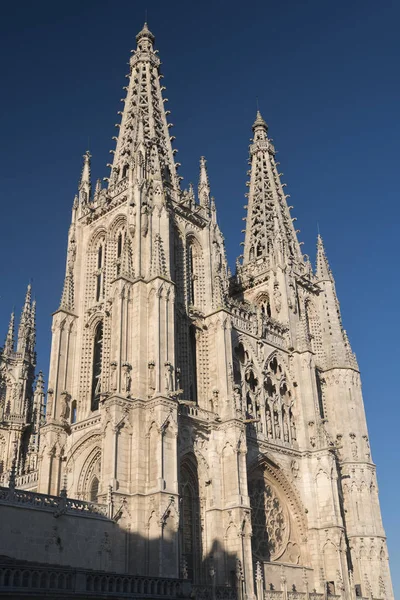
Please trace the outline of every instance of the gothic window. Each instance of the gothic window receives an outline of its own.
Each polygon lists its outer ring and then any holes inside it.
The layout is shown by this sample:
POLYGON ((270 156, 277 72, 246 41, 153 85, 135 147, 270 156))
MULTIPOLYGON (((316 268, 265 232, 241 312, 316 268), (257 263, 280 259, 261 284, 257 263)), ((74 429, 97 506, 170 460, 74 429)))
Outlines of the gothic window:
POLYGON ((320 415, 320 416, 323 420, 325 417, 324 402, 323 397, 323 393, 321 379, 321 374, 319 370, 315 369, 316 384, 317 390, 318 407, 320 415))
POLYGON ((276 489, 266 477, 262 469, 258 469, 253 473, 249 482, 249 492, 251 509, 252 531, 252 550, 257 559, 261 560, 270 561, 276 560, 284 551, 288 541, 289 533, 289 520, 287 512, 276 489))
POLYGON ((128 168, 129 168, 128 164, 126 164, 123 166, 122 173, 122 179, 126 177, 128 173, 128 168))
POLYGON ((103 282, 104 276, 104 245, 100 244, 97 251, 97 260, 96 283, 96 302, 100 301, 104 294, 104 280, 103 282))
POLYGON ((125 240, 125 230, 121 230, 117 235, 116 240, 116 277, 118 277, 121 273, 122 253, 125 240))
POLYGON ((0 474, 2 474, 4 470, 5 462, 5 451, 6 445, 5 438, 2 436, 0 436, 0 474))
POLYGON ((92 502, 96 503, 98 500, 99 482, 98 477, 94 476, 91 482, 90 488, 89 501, 92 502))
POLYGON ((200 549, 201 545, 200 528, 200 509, 197 468, 194 457, 193 459, 185 460, 180 471, 181 517, 180 528, 182 563, 190 580, 195 580, 198 575, 201 555, 200 549))
POLYGON ((281 442, 293 444, 297 439, 297 432, 293 409, 293 405, 294 401, 288 380, 287 380, 285 371, 282 365, 278 360, 276 356, 268 360, 266 364, 264 382, 266 434, 269 439, 281 442))
POLYGON ((197 308, 201 308, 203 304, 203 299, 204 269, 202 249, 198 243, 194 238, 188 239, 187 250, 187 262, 188 300, 188 304, 197 308))
POLYGON ((101 387, 102 360, 103 340, 103 323, 99 322, 96 328, 94 338, 93 357, 92 380, 91 411, 98 410, 100 397, 101 387))

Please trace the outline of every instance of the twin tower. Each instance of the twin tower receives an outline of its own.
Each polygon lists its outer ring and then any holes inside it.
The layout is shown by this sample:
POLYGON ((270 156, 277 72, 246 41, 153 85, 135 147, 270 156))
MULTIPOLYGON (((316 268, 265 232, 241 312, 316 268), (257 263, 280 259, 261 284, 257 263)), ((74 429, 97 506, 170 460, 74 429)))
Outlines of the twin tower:
POLYGON ((111 501, 118 512, 118 527, 131 533, 124 548, 110 548, 110 553, 126 553, 126 569, 143 575, 186 577, 199 584, 231 585, 234 580, 245 597, 286 589, 350 599, 358 596, 391 600, 393 596, 374 465, 369 447, 358 366, 342 324, 334 280, 319 236, 315 271, 301 251, 266 124, 259 112, 253 125, 244 248, 233 277, 228 270, 223 237, 219 228, 204 157, 201 161, 197 195, 192 186, 182 192, 161 81, 160 60, 153 47, 154 37, 145 23, 131 57, 125 99, 109 178, 91 188, 90 153, 86 153, 69 229, 65 279, 60 306, 53 316, 50 367, 46 404, 42 375, 34 383, 34 311, 28 290, 15 349, 12 320, 0 360, 0 458, 4 482, 11 474, 23 488, 103 504, 111 501))

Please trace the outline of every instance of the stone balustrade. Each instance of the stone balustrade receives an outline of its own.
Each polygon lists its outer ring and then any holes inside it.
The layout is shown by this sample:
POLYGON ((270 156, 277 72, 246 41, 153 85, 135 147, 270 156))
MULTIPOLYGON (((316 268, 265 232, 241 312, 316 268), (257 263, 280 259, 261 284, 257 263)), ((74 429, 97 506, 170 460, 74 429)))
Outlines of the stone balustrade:
POLYGON ((80 500, 67 498, 62 496, 54 496, 12 488, 0 487, 0 504, 4 504, 53 512, 57 514, 66 513, 72 514, 76 516, 82 516, 100 518, 108 518, 108 509, 107 505, 97 504, 80 500))
POLYGON ((235 589, 229 586, 223 586, 201 585, 192 585, 193 595, 196 600, 236 600, 237 596, 235 589))
POLYGON ((182 400, 183 401, 179 401, 179 415, 191 417, 197 419, 204 421, 210 422, 215 420, 216 415, 213 413, 197 406, 194 402, 182 400))
MULTIPOLYGON (((41 594, 45 592, 52 592, 54 597, 77 594, 87 597, 109 596, 146 597, 184 598, 190 596, 191 590, 191 583, 184 580, 135 576, 83 571, 69 568, 58 568, 29 565, 17 566, 7 564, 0 564, 0 594, 6 592, 8 596, 20 597, 24 592, 31 594, 36 591, 41 594)), ((221 596, 221 600, 226 598, 221 596)))

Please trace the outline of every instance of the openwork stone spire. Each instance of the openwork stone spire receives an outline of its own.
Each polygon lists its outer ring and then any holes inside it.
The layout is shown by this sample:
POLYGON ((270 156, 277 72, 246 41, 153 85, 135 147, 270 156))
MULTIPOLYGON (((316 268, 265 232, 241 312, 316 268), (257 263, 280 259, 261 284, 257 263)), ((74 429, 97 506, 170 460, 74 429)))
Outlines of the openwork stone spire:
POLYGON ((267 267, 269 261, 273 258, 277 262, 286 261, 290 259, 298 262, 301 258, 301 253, 295 230, 292 221, 275 160, 275 149, 267 134, 269 128, 258 110, 253 127, 253 142, 250 147, 250 174, 246 224, 243 263, 243 267, 252 263, 258 264, 265 262, 267 267))
POLYGON ((161 62, 153 46, 155 38, 145 23, 143 28, 136 37, 137 47, 130 60, 129 84, 126 88, 126 95, 124 109, 120 114, 122 115, 119 131, 110 178, 110 188, 116 185, 119 180, 127 176, 129 167, 136 167, 136 174, 140 179, 140 173, 143 177, 151 170, 153 177, 169 183, 171 187, 178 190, 179 182, 174 161, 169 129, 173 125, 167 123, 167 115, 169 111, 164 111, 164 103, 168 101, 162 97, 162 90, 166 88, 160 86, 160 80, 162 76, 159 72, 161 62))
POLYGON ((14 351, 14 345, 15 323, 15 315, 14 310, 11 314, 10 320, 8 328, 7 334, 3 351, 5 355, 11 355, 14 351))
POLYGON ((31 301, 31 284, 28 284, 25 300, 21 315, 18 332, 17 352, 22 353, 27 349, 31 331, 32 320, 31 319, 32 315, 31 314, 32 310, 31 301))
POLYGON ((321 281, 324 280, 332 280, 332 275, 326 255, 322 237, 318 233, 317 244, 316 274, 317 279, 321 281))

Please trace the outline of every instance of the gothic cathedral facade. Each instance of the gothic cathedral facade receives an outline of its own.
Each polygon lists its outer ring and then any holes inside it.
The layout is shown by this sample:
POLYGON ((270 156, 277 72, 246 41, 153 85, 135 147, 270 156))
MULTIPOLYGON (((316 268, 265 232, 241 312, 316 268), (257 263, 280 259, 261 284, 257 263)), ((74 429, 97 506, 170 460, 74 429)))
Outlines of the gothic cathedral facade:
POLYGON ((152 34, 145 23, 133 52, 110 175, 104 188, 99 180, 91 190, 90 153, 86 153, 69 229, 65 279, 60 306, 53 316, 50 367, 46 404, 42 374, 35 379, 35 310, 28 290, 15 349, 13 316, 0 359, 0 467, 4 477, 14 468, 16 479, 24 477, 25 488, 57 497, 63 489, 69 497, 100 504, 111 500, 119 512, 119 526, 129 531, 129 556, 134 557, 137 573, 187 578, 199 584, 214 576, 220 586, 239 581, 244 595, 252 599, 261 585, 267 589, 314 590, 349 600, 357 596, 393 600, 385 533, 382 525, 375 469, 370 450, 358 366, 342 324, 335 286, 322 241, 318 236, 316 270, 302 253, 264 118, 257 112, 250 149, 245 242, 234 275, 230 275, 204 158, 200 160, 199 186, 182 191, 161 81, 160 62, 152 34))

